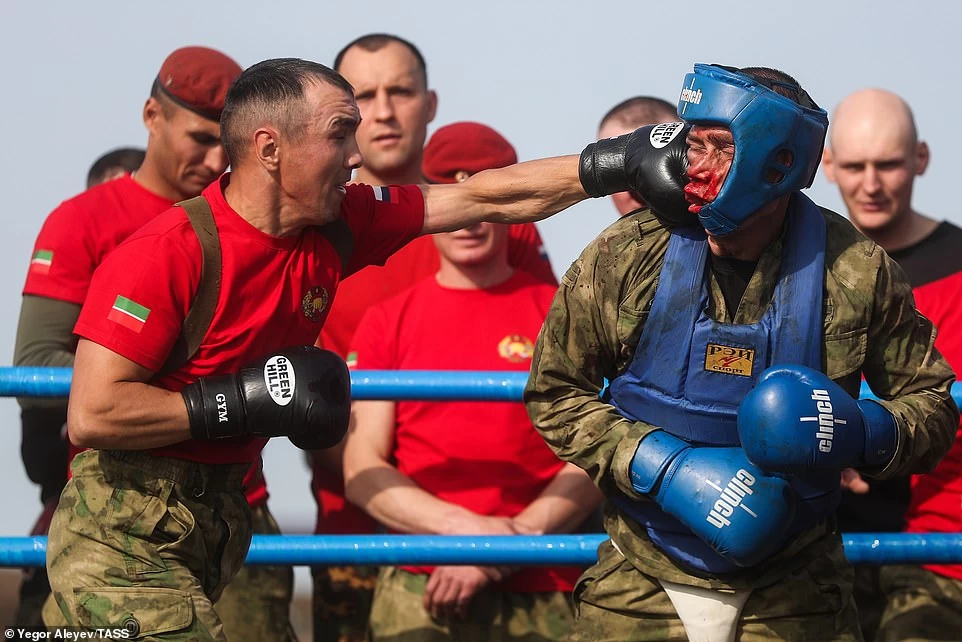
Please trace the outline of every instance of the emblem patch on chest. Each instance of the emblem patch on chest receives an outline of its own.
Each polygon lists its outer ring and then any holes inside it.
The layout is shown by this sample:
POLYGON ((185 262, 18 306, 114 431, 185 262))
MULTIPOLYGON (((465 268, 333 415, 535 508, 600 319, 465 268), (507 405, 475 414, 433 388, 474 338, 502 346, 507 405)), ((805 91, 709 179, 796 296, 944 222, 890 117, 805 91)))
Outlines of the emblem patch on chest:
POLYGON ((326 289, 322 287, 316 286, 310 289, 303 297, 301 303, 303 313, 309 319, 314 322, 319 322, 322 318, 323 313, 328 306, 329 295, 326 289))
POLYGON ((509 335, 502 339, 498 345, 498 351, 500 356, 512 363, 516 363, 531 359, 534 348, 533 342, 528 338, 521 335, 509 335))
POLYGON ((734 347, 710 343, 706 347, 705 370, 727 374, 751 377, 755 355, 755 349, 734 347))

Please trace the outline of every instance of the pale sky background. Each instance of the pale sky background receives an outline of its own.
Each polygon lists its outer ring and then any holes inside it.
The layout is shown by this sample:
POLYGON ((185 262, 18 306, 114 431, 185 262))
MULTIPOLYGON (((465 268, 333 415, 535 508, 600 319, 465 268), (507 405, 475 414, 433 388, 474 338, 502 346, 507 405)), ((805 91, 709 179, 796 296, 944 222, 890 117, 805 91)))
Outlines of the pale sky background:
MULTIPOLYGON (((778 67, 796 77, 820 105, 830 111, 850 91, 869 86, 885 87, 904 96, 914 109, 920 134, 930 145, 933 160, 927 175, 916 182, 915 207, 934 217, 962 222, 958 205, 945 205, 939 185, 954 184, 951 150, 962 148, 962 129, 956 121, 962 90, 951 69, 957 59, 962 3, 888 0, 818 0, 811 2, 714 2, 691 0, 675 5, 624 0, 526 2, 522 0, 475 2, 300 2, 172 0, 153 4, 117 0, 51 1, 0 0, 0 59, 7 61, 0 75, 0 122, 5 126, 0 172, 7 215, 0 246, 0 299, 6 302, 0 321, 0 366, 11 362, 21 291, 32 245, 46 214, 63 200, 82 190, 90 163, 103 152, 119 146, 145 145, 141 110, 162 60, 176 47, 199 44, 221 49, 245 67, 271 57, 302 57, 330 65, 339 48, 360 34, 393 32, 418 44, 428 63, 429 84, 440 94, 435 127, 458 120, 480 120, 500 130, 517 148, 521 160, 580 152, 595 137, 598 120, 612 105, 632 95, 650 94, 675 102, 685 73, 697 62, 778 67)), ((287 532, 301 532, 313 526, 315 509, 308 490, 308 472, 286 440, 274 440, 265 453, 272 509, 287 532)), ((0 399, 0 415, 9 446, 0 452, 0 487, 5 488, 0 535, 26 534, 38 509, 38 490, 27 481, 19 456, 19 416, 14 399, 0 399)), ((578 205, 538 225, 559 277, 588 241, 616 217, 606 198, 578 205)), ((842 211, 837 191, 820 174, 809 193, 820 205, 842 211)))

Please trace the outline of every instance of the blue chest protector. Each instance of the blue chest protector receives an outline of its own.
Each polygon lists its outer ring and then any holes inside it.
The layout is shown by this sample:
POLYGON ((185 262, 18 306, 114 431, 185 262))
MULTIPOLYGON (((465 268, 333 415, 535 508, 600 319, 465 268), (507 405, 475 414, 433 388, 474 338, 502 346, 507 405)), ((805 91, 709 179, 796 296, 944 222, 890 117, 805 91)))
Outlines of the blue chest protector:
MULTIPOLYGON (((739 446, 736 420, 739 401, 750 391, 765 368, 778 364, 798 364, 820 370, 823 327, 823 300, 825 223, 816 205, 803 195, 795 193, 790 203, 780 274, 771 303, 759 321, 745 326, 716 322, 707 315, 709 294, 708 243, 702 227, 673 229, 649 315, 631 365, 626 372, 611 381, 607 398, 625 418, 652 424, 696 446, 739 446)), ((621 509, 645 527, 653 542, 669 556, 691 568, 712 574, 732 572, 740 568, 721 556, 653 502, 639 502, 622 497, 615 500, 621 509)), ((837 481, 821 487, 789 477, 800 501, 789 535, 798 534, 835 510, 840 497, 837 481)))

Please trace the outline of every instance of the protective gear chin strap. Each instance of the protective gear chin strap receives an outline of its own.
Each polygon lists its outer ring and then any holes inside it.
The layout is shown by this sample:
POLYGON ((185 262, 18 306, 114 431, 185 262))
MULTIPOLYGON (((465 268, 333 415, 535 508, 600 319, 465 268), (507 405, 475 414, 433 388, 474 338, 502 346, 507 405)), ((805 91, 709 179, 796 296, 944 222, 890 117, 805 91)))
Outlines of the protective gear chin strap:
POLYGON ((759 81, 743 73, 717 65, 695 64, 694 72, 686 75, 678 106, 678 114, 690 124, 724 126, 732 132, 735 149, 733 162, 721 190, 715 199, 701 208, 698 218, 706 230, 717 237, 736 230, 745 219, 767 203, 781 196, 811 186, 820 161, 828 124, 827 114, 796 86, 776 81, 759 81), (802 106, 774 91, 766 83, 785 87, 802 94, 800 99, 812 106, 802 106))

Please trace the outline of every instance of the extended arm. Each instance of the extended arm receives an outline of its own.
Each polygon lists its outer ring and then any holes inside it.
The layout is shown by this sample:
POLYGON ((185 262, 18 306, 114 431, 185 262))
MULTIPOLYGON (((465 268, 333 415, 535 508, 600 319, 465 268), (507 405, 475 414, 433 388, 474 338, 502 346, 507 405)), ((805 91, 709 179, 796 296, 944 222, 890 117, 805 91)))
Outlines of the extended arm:
POLYGON ((422 185, 425 202, 424 234, 456 230, 483 221, 506 223, 532 222, 545 218, 587 198, 578 176, 578 156, 566 156, 526 162, 499 169, 482 171, 459 184, 422 185))

